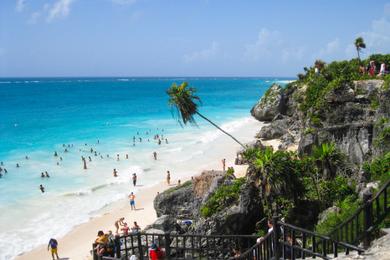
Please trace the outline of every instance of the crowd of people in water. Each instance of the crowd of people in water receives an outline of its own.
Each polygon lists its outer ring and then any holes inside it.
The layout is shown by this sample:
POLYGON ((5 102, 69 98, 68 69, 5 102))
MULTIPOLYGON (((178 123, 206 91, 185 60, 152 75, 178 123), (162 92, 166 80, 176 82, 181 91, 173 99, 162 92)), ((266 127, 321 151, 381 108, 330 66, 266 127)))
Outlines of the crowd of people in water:
MULTIPOLYGON (((138 131, 135 136, 133 136, 130 142, 134 148, 137 143, 141 143, 144 141, 151 142, 151 139, 160 147, 163 143, 168 144, 168 138, 164 136, 164 129, 157 128, 158 133, 154 134, 152 138, 148 137, 152 134, 152 129, 150 129, 145 132, 145 136, 141 136, 141 133, 138 131)), ((107 158, 113 158, 108 154, 104 155, 95 148, 91 147, 87 149, 79 149, 79 152, 84 153, 81 157, 82 165, 84 170, 88 169, 88 163, 92 162, 96 158, 102 159, 107 158), (85 153, 89 153, 90 154, 85 156, 85 153)), ((69 154, 74 147, 74 144, 62 144, 63 152, 54 151, 53 156, 56 160, 56 165, 60 166, 66 155, 68 152, 69 154)), ((0 164, 0 179, 6 177, 9 171, 9 166, 7 169, 5 166, 5 162, 1 161, 0 164)), ((43 180, 49 179, 51 177, 46 169, 40 173, 40 178, 43 180)), ((133 186, 136 186, 137 182, 137 174, 133 172, 132 179, 133 186)), ((41 193, 45 193, 46 189, 45 185, 41 183, 38 188, 41 193)), ((152 158, 157 161, 158 155, 156 151, 152 151, 152 158)), ((113 170, 113 177, 119 177, 118 171, 115 167, 113 170)), ((16 162, 16 168, 22 168, 22 162, 16 162)), ((116 153, 116 161, 121 161, 121 155, 116 153)), ((122 158, 129 160, 129 154, 124 154, 122 158)), ((25 156, 24 160, 28 160, 31 158, 29 156, 25 156)), ((100 140, 97 140, 96 145, 100 145, 100 140)), ((83 147, 87 147, 89 146, 86 142, 83 147)))

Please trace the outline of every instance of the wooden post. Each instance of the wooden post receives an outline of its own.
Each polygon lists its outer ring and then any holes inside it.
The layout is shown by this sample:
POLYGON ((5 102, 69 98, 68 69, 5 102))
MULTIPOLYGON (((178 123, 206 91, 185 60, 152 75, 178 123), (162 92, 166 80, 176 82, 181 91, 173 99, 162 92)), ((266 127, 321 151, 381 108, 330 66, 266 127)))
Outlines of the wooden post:
POLYGON ((93 258, 93 260, 98 260, 98 255, 96 254, 96 250, 95 249, 97 244, 95 243, 94 242, 92 246, 93 246, 92 252, 93 258))
POLYGON ((165 249, 166 259, 169 259, 167 260, 171 259, 170 256, 171 252, 169 251, 171 251, 170 244, 171 246, 170 233, 165 233, 165 249))
POLYGON ((280 234, 280 228, 278 224, 278 218, 277 216, 273 216, 272 220, 273 228, 273 232, 274 234, 273 239, 273 243, 274 259, 275 259, 279 260, 281 255, 279 244, 280 234))
POLYGON ((141 234, 139 231, 137 234, 137 240, 139 255, 139 259, 142 260, 144 259, 144 255, 142 245, 141 234))
POLYGON ((370 245, 371 240, 370 239, 370 233, 373 221, 373 217, 372 204, 371 200, 372 198, 372 192, 363 194, 364 210, 364 236, 363 245, 366 250, 370 245))
POLYGON ((117 235, 115 237, 115 250, 116 258, 120 258, 121 256, 121 250, 120 237, 121 236, 117 235))

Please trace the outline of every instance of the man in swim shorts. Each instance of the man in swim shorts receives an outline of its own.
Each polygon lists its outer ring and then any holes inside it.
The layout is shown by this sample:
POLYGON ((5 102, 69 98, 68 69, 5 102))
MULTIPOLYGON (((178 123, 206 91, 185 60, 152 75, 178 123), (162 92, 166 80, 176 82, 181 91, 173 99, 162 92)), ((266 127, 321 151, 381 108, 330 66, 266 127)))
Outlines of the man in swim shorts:
POLYGON ((136 209, 135 206, 135 196, 132 191, 131 194, 127 197, 129 197, 130 201, 131 210, 135 210, 136 209))

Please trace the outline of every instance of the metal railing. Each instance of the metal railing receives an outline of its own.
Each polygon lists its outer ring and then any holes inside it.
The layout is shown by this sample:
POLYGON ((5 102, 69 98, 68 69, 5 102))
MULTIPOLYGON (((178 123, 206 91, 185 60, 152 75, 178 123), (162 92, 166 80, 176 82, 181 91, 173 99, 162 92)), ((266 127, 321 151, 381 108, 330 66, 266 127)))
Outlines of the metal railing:
MULTIPOLYGON (((129 259, 133 254, 139 259, 149 259, 149 249, 153 242, 160 248, 167 259, 228 259, 234 255, 234 251, 245 251, 256 243, 257 236, 251 235, 201 235, 187 234, 183 235, 175 234, 168 234, 138 233, 125 236, 116 237, 114 247, 111 251, 111 255, 99 256, 93 250, 94 260, 107 259, 129 259)), ((93 248, 97 247, 94 243, 93 248)))
POLYGON ((202 235, 186 234, 182 235, 176 234, 159 234, 139 233, 115 238, 115 244, 112 249, 110 255, 96 256, 96 250, 93 250, 94 260, 127 259, 134 255, 140 260, 149 258, 149 248, 153 242, 164 251, 165 259, 244 259, 251 260, 284 259, 291 259, 311 257, 318 257, 324 259, 330 259, 330 257, 336 257, 342 252, 348 255, 352 250, 360 254, 365 250, 355 245, 362 240, 367 247, 371 240, 371 234, 375 227, 389 214, 390 202, 387 197, 390 187, 390 179, 376 194, 374 198, 368 194, 364 198, 364 205, 360 208, 349 218, 337 227, 327 236, 279 221, 277 217, 273 217, 273 230, 263 237, 257 242, 257 236, 251 235, 202 235))
POLYGON ((354 214, 330 232, 329 236, 333 239, 356 245, 363 240, 364 248, 368 247, 372 239, 371 233, 374 231, 376 226, 381 223, 390 211, 390 200, 388 200, 388 194, 390 191, 390 180, 388 180, 376 194, 374 198, 372 198, 372 194, 364 194, 363 201, 363 206, 358 209, 354 214))

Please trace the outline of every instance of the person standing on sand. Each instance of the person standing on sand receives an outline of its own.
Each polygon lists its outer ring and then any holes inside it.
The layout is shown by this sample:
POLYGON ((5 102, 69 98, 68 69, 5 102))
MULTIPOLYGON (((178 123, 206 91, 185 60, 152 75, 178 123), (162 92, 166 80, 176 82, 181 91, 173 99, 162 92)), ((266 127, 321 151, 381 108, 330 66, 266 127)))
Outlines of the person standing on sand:
POLYGON ((223 172, 225 172, 226 164, 226 159, 224 159, 226 158, 222 159, 222 164, 223 172))
POLYGON ((136 172, 135 174, 134 172, 132 177, 133 185, 134 186, 136 186, 137 178, 136 172))
POLYGON ((130 201, 131 210, 136 210, 135 203, 135 196, 132 191, 131 194, 127 197, 131 200, 130 201))
POLYGON ((51 247, 51 252, 52 258, 53 260, 55 259, 54 254, 58 260, 59 259, 60 259, 58 255, 57 249, 58 247, 58 243, 56 239, 52 238, 51 238, 48 244, 48 248, 47 246, 48 252, 51 247))
POLYGON ((166 180, 168 185, 170 185, 171 176, 170 175, 170 171, 167 171, 167 175, 166 180))
POLYGON ((157 154, 154 150, 153 154, 154 160, 157 160, 157 154))
POLYGON ((124 219, 126 218, 122 217, 121 218, 116 221, 115 220, 116 234, 118 234, 120 226, 124 226, 124 219))
POLYGON ((116 168, 114 168, 113 171, 113 175, 114 177, 118 177, 116 168))

